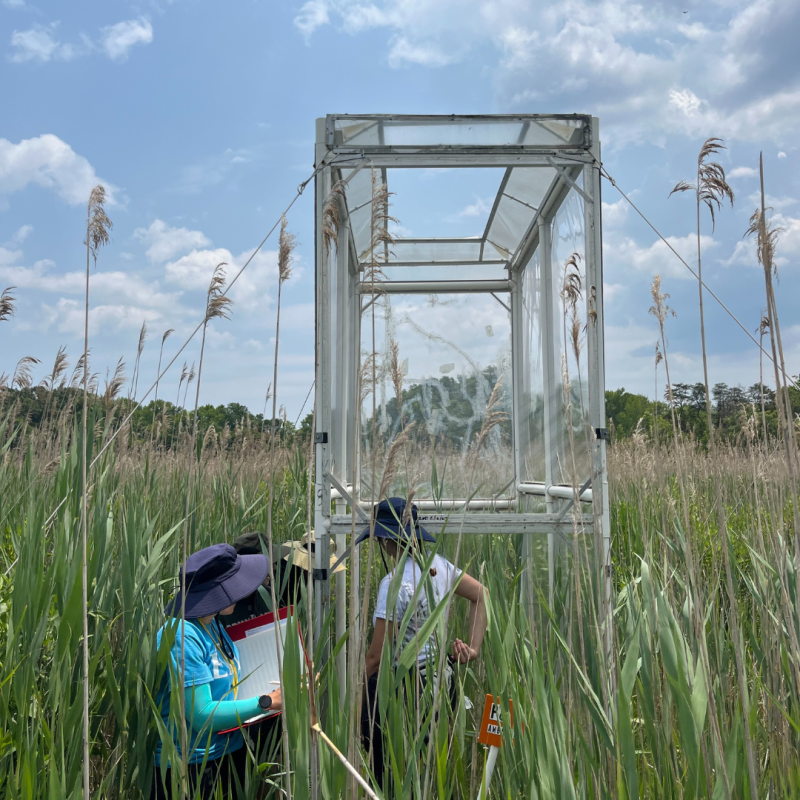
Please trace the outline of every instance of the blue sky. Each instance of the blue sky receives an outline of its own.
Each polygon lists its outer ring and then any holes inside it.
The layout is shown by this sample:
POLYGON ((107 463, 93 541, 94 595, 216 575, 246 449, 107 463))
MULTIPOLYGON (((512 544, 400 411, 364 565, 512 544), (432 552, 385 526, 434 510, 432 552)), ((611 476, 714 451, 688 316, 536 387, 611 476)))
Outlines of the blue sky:
MULTIPOLYGON (((689 195, 667 197, 677 180, 692 177, 698 149, 707 136, 721 136, 729 147, 720 157, 736 193, 736 206, 721 210, 714 233, 704 214, 705 278, 750 330, 757 328, 765 290, 752 247, 741 239, 756 202, 758 152, 763 149, 769 200, 781 227, 778 300, 789 372, 800 373, 800 183, 797 133, 800 117, 799 3, 764 0, 686 0, 657 3, 515 0, 308 0, 256 0, 144 2, 85 0, 71 3, 0 0, 0 285, 16 287, 17 315, 0 326, 0 372, 12 373, 20 356, 42 359, 34 378, 43 378, 62 344, 73 366, 82 349, 85 200, 98 180, 110 189, 113 238, 92 274, 91 325, 92 370, 102 378, 124 356, 130 375, 143 319, 149 327, 138 390, 153 380, 162 333, 174 327, 163 352, 170 357, 201 316, 210 273, 218 262, 241 265, 312 170, 315 118, 328 113, 590 113, 600 118, 605 167, 681 252, 693 258, 694 207, 689 195)), ((668 323, 672 380, 701 380, 696 282, 605 182, 604 189, 607 386, 651 393, 655 320, 647 314, 651 277, 659 271, 678 317, 668 323)), ((276 285, 275 244, 268 244, 233 289, 234 314, 211 328, 200 402, 241 402, 260 412, 272 372, 276 285)), ((313 380, 313 191, 309 188, 288 219, 299 240, 294 276, 284 288, 279 400, 294 419, 313 380)), ((466 182, 442 181, 427 203, 416 207, 397 196, 397 216, 414 235, 480 234, 492 193, 492 176, 485 172, 466 182)), ((710 380, 749 385, 758 378, 758 352, 710 298, 706 303, 710 380)), ((166 377, 160 394, 175 400, 178 374, 166 377)), ((177 364, 197 358, 200 343, 190 346, 177 364)))

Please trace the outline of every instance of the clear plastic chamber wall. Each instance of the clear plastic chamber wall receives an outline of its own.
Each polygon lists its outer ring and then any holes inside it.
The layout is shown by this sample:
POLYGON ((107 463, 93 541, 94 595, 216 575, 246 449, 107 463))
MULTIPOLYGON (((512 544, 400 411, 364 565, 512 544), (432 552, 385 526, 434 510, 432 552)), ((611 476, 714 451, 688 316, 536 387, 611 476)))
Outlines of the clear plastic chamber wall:
MULTIPOLYGON (((337 640, 347 632, 349 603, 346 573, 329 574, 329 553, 344 554, 368 521, 372 504, 383 497, 413 493, 422 525, 446 543, 461 535, 519 536, 523 575, 521 602, 551 588, 559 554, 577 533, 590 537, 608 602, 610 589, 609 519, 606 470, 599 120, 581 115, 452 116, 330 115, 316 121, 316 242, 315 615, 318 630, 333 607, 337 640)), ((342 646, 336 659, 340 682, 347 680, 347 648, 342 646)), ((347 561, 354 581, 363 573, 355 550, 347 561)))

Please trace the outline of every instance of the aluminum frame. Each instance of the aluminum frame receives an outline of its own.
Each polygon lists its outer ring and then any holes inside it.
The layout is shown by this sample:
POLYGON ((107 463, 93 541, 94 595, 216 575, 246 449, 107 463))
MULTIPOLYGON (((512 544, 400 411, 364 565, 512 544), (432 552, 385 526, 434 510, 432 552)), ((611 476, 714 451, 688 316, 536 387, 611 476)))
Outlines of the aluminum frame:
MULTIPOLYGON (((469 264, 506 265, 508 280, 456 280, 419 281, 382 281, 381 293, 446 292, 508 293, 511 318, 512 396, 512 430, 517 503, 532 493, 546 498, 546 514, 458 512, 451 507, 439 513, 420 513, 424 526, 435 533, 445 527, 448 532, 524 534, 524 557, 531 558, 534 535, 547 535, 551 593, 555 537, 572 534, 574 521, 562 513, 574 489, 558 486, 556 412, 547 389, 561 384, 553 331, 557 312, 553 305, 553 269, 550 240, 554 217, 570 191, 578 191, 584 203, 587 344, 590 423, 593 429, 605 429, 601 212, 599 124, 597 118, 580 115, 524 115, 457 117, 389 115, 331 115, 317 120, 315 197, 316 225, 315 305, 316 309, 315 468, 314 504, 316 537, 314 587, 316 659, 320 667, 327 659, 328 643, 319 641, 322 622, 330 611, 330 578, 323 566, 328 564, 332 536, 339 554, 344 553, 348 537, 363 526, 360 504, 360 448, 354 445, 359 401, 356 391, 360 358, 361 295, 371 290, 362 283, 358 253, 349 216, 366 203, 348 210, 346 199, 341 201, 339 247, 328 250, 322 238, 322 212, 333 185, 349 169, 348 182, 363 167, 381 170, 384 181, 387 169, 468 168, 506 167, 505 172, 482 239, 462 238, 409 239, 407 243, 482 243, 478 262, 452 260, 453 267, 469 264), (545 389, 544 427, 545 479, 543 485, 521 481, 524 404, 521 275, 537 249, 541 252, 543 357, 545 389), (584 126, 580 143, 455 145, 430 144, 388 145, 382 132, 391 125, 443 126, 461 124, 466 120, 483 125, 518 123, 523 141, 531 128, 565 120, 584 126), (518 201, 535 212, 515 251, 506 259, 484 259, 484 246, 502 195, 518 201), (515 167, 547 167, 555 174, 541 202, 536 207, 506 193, 510 172, 515 167), (375 144, 337 142, 336 122, 358 120, 367 128, 374 125, 379 139, 375 144), (337 376, 331 374, 335 355, 337 376)), ((581 527, 599 537, 605 578, 605 612, 602 621, 611 644, 611 616, 610 528, 605 440, 601 435, 591 442, 591 489, 581 496, 592 503, 592 513, 580 516, 581 527)), ((346 633, 345 575, 336 575, 336 639, 346 633)), ((335 666, 342 685, 357 674, 359 656, 342 648, 335 666)), ((447 261, 432 260, 387 262, 386 266, 443 266, 447 261)), ((532 602, 531 570, 527 570, 522 600, 532 602)), ((358 575, 358 551, 351 552, 350 570, 358 575)))

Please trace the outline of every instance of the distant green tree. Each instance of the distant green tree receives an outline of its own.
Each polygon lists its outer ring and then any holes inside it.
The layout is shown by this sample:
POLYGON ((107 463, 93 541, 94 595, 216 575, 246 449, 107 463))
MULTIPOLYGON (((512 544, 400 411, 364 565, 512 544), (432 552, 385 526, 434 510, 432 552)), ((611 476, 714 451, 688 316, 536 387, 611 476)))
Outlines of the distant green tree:
POLYGON ((652 423, 653 408, 654 404, 652 400, 643 395, 630 393, 623 388, 616 390, 609 390, 605 392, 606 414, 609 428, 613 428, 615 437, 627 438, 635 431, 640 420, 644 420, 644 426, 648 430, 652 423))

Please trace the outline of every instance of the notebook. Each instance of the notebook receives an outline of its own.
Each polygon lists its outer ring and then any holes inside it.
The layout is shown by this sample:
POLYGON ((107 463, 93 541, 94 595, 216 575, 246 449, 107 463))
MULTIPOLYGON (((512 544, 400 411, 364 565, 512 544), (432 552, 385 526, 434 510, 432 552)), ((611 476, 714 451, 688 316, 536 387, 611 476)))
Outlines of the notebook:
MULTIPOLYGON (((279 687, 279 664, 282 659, 283 651, 276 641, 275 628, 277 624, 281 642, 285 641, 290 608, 279 609, 277 622, 272 612, 229 626, 226 631, 238 649, 240 662, 240 681, 238 685, 237 696, 242 699, 271 693, 279 687)), ((243 721, 242 725, 246 726, 254 724, 268 718, 278 716, 281 711, 269 711, 243 721)), ((226 733, 239 728, 233 728, 219 733, 226 733)))

